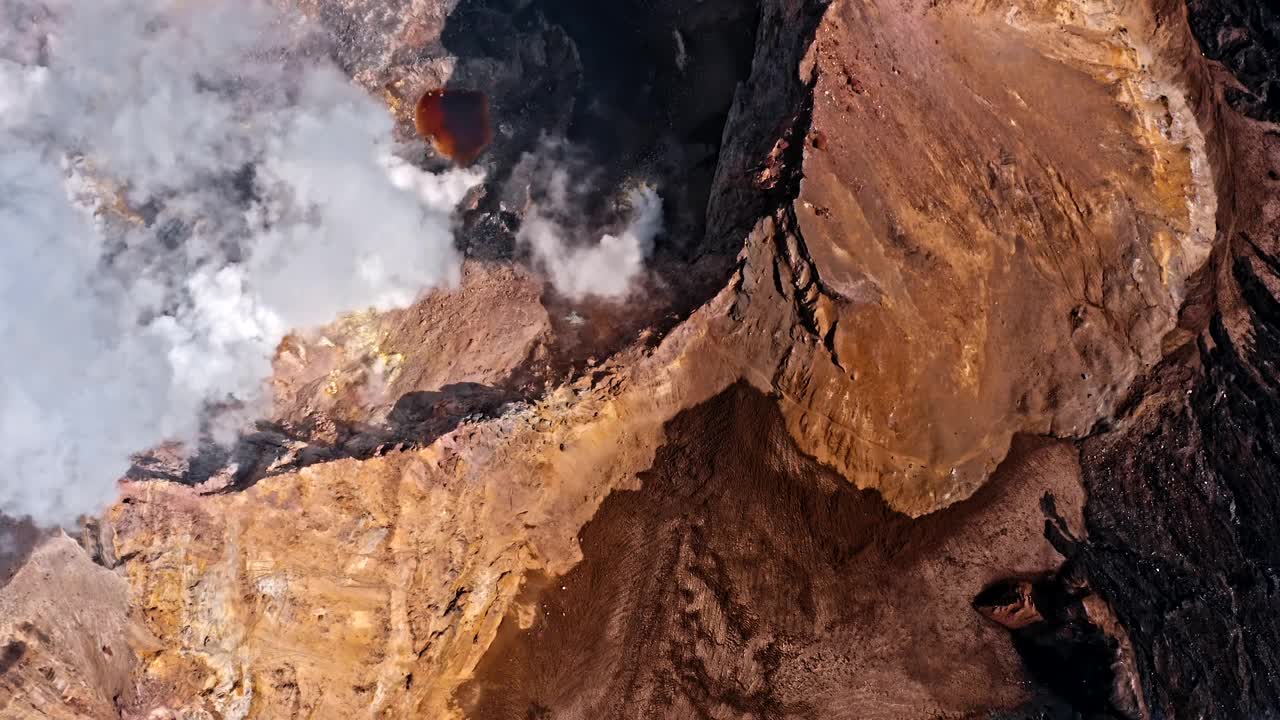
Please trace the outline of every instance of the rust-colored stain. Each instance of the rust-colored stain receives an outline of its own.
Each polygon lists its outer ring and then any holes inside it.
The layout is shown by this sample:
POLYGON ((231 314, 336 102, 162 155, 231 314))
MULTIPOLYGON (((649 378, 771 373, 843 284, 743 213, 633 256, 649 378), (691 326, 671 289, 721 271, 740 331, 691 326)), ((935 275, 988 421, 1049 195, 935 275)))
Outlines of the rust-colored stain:
POLYGON ((415 127, 421 136, 431 141, 438 151, 461 166, 468 166, 476 160, 493 139, 487 96, 478 91, 437 89, 426 92, 418 101, 415 108, 415 127))

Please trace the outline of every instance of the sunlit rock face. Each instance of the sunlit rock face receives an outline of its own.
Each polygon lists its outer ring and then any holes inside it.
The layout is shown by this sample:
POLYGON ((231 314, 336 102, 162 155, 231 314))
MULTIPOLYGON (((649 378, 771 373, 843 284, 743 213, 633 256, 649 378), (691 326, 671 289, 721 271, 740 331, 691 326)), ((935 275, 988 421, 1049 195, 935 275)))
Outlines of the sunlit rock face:
POLYGON ((1113 412, 1137 374, 1160 358, 1193 275, 1205 265, 1214 238, 1217 195, 1211 162, 1213 119, 1202 67, 1176 5, 1125 3, 836 3, 827 11, 808 58, 816 81, 789 263, 807 321, 819 344, 799 347, 782 365, 777 380, 792 431, 803 447, 862 486, 879 487, 892 504, 912 512, 928 511, 971 493, 1004 454, 1012 432, 1029 431, 1080 437, 1113 412))
MULTIPOLYGON (((1269 706, 1265 612, 1275 606, 1265 525, 1280 514, 1271 476, 1276 311, 1275 202, 1255 190, 1280 155, 1276 141, 1233 109, 1226 70, 1204 59, 1183 5, 1165 0, 1024 2, 763 1, 759 3, 620 3, 632 15, 568 3, 314 0, 296 4, 334 34, 334 54, 356 82, 384 99, 409 140, 418 98, 463 89, 485 93, 493 132, 472 157, 421 148, 421 163, 474 162, 487 180, 460 208, 457 237, 468 258, 459 288, 435 291, 404 311, 359 315, 285 339, 274 358, 275 414, 231 453, 142 464, 85 544, 102 568, 61 541, 67 563, 38 566, 39 549, 0 594, 30 616, 41 594, 100 581, 103 623, 35 638, 22 624, 0 625, 5 688, 16 698, 58 691, 105 717, 258 718, 799 718, 1074 717, 1075 711, 1233 717, 1269 706), (513 243, 529 193, 521 163, 550 132, 577 144, 611 182, 642 175, 662 182, 670 219, 641 286, 623 301, 571 301, 556 293, 513 243), (1190 682, 1204 670, 1184 647, 1233 657, 1232 633, 1250 633, 1250 668, 1216 663, 1207 687, 1190 682), (1027 652, 1068 659, 1081 693, 1047 681, 1027 652), (84 668, 77 685, 40 678, 45 656, 59 668, 84 668), (982 593, 990 587, 1028 588, 1013 611, 982 593), (113 649, 110 663, 68 647, 74 635, 113 649), (1220 632, 1204 640, 1185 628, 1208 617, 1220 632), (1059 636, 1079 631, 1090 639, 1084 654, 1059 636), (1171 536, 1188 527, 1212 554, 1171 536), (1231 597, 1247 597, 1249 607, 1223 621, 1231 597), (1065 597, 1055 604, 1028 597, 1046 586, 1065 597), (1181 580, 1204 590, 1194 602, 1178 594, 1181 580), (1182 476, 1184 446, 1200 486, 1182 476)), ((35 703, 8 701, 15 718, 46 717, 35 703)))

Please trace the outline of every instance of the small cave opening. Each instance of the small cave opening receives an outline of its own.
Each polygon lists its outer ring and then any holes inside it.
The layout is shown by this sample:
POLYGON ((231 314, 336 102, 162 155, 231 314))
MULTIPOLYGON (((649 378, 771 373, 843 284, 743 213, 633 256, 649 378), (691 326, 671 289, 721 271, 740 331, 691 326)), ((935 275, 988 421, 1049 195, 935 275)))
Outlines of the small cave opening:
POLYGON ((693 3, 670 0, 599 3, 588 0, 462 0, 448 16, 440 42, 457 61, 447 87, 486 93, 491 104, 496 135, 482 162, 489 171, 489 191, 467 215, 463 239, 469 256, 508 256, 516 252, 514 234, 520 223, 521 202, 531 194, 529 176, 521 174, 521 160, 553 141, 572 145, 578 178, 596 190, 577 201, 583 217, 604 222, 627 183, 644 182, 656 185, 663 200, 665 231, 657 238, 653 251, 656 262, 687 262, 699 257, 705 229, 705 215, 719 156, 723 130, 738 87, 750 74, 760 8, 757 0, 721 0, 693 3))
POLYGON ((1047 713, 1038 708, 1041 697, 1027 704, 1026 710, 1037 709, 1036 717, 1099 717, 1123 719, 1138 717, 1137 700, 1124 694, 1115 672, 1118 642, 1097 625, 1082 600, 1093 593, 1069 563, 1061 571, 1034 577, 1008 578, 991 583, 973 598, 972 607, 982 616, 1008 630, 1013 644, 1029 676, 1051 697, 1062 703, 1057 713, 1047 713))

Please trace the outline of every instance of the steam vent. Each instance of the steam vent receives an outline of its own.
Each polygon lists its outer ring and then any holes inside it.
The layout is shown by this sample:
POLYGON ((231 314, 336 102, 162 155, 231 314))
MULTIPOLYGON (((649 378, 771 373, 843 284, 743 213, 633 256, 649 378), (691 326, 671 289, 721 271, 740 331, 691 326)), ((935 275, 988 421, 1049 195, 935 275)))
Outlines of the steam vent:
POLYGON ((1280 720, 1280 8, 1267 0, 78 0, 9 0, 0 11, 0 720, 1280 720))

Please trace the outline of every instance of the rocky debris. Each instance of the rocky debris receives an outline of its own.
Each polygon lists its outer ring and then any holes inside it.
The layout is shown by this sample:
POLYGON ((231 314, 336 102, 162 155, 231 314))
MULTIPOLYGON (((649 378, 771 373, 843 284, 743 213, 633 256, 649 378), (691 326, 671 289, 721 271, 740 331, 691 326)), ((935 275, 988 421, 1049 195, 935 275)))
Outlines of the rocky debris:
POLYGON ((1041 534, 1039 494, 1052 488, 1084 501, 1070 444, 1024 439, 990 483, 969 500, 918 521, 893 511, 872 492, 859 490, 797 450, 775 402, 745 385, 738 385, 682 413, 666 427, 666 441, 637 489, 612 493, 579 534, 584 559, 564 576, 530 576, 479 667, 457 696, 466 716, 496 720, 535 717, 592 718, 788 717, 937 718, 1017 705, 1030 694, 1021 683, 1020 661, 1003 637, 968 608, 974 589, 1008 573, 1034 573, 1054 568, 1061 560, 1041 534))
MULTIPOLYGON (((330 40, 327 51, 355 81, 374 92, 387 91, 392 99, 400 99, 394 92, 407 77, 419 81, 425 77, 438 82, 446 81, 451 63, 437 43, 447 15, 457 0, 281 0, 302 11, 326 30, 330 40)), ((412 112, 411 100, 405 116, 412 112)))
POLYGON ((504 389, 518 395, 541 394, 547 381, 560 381, 560 377, 546 375, 536 361, 552 333, 552 321, 541 302, 542 283, 531 271, 507 264, 471 260, 464 265, 462 283, 457 289, 433 292, 408 309, 382 314, 354 314, 315 334, 296 334, 285 340, 276 357, 274 378, 276 417, 299 427, 310 416, 321 414, 345 423, 373 423, 385 418, 404 394, 420 390, 436 390, 456 383, 471 383, 504 389))
POLYGON ((340 458, 368 458, 397 449, 425 446, 463 422, 495 416, 505 404, 536 395, 557 378, 546 359, 554 328, 540 300, 541 283, 527 271, 507 265, 468 261, 460 288, 432 293, 409 309, 382 314, 355 313, 320 331, 293 334, 282 343, 275 359, 273 421, 262 421, 241 434, 232 448, 209 443, 194 451, 174 445, 139 454, 128 477, 135 480, 164 480, 198 486, 206 493, 246 487, 261 478, 340 458), (486 347, 483 353, 471 352, 472 347, 486 347))
MULTIPOLYGON (((421 92, 446 87, 485 92, 498 130, 483 157, 490 185, 466 203, 462 235, 470 256, 462 285, 385 316, 353 315, 318 334, 289 337, 276 357, 276 415, 229 456, 145 459, 117 505, 55 569, 36 551, 0 597, 30 615, 46 595, 94 582, 104 621, 88 627, 75 608, 56 606, 66 630, 42 645, 16 634, 4 686, 15 699, 66 691, 103 715, 217 718, 360 717, 931 717, 996 712, 1017 717, 1074 717, 1093 710, 1150 717, 1265 717, 1280 705, 1274 528, 1277 322, 1277 207, 1261 177, 1276 177, 1274 136, 1234 111, 1224 71, 1202 58, 1179 5, 1169 2, 887 2, 792 0, 649 4, 299 0, 335 34, 344 66, 406 121, 421 92), (509 241, 520 221, 521 161, 546 131, 618 161, 607 173, 663 177, 679 212, 644 288, 629 303, 568 303, 522 266, 509 241), (124 664, 126 635, 139 658, 131 674, 70 640, 97 637, 124 664), (981 590, 1005 578, 1036 578, 981 595, 979 605, 1014 632, 1015 642, 969 607, 981 590), (78 673, 79 684, 28 672, 44 654, 78 673), (1049 490, 1067 519, 1046 526, 1037 501, 1049 490)), ((1192 2, 1199 42, 1216 17, 1192 2)))
POLYGON ((123 578, 91 561, 75 542, 61 533, 42 542, 0 593, 0 717, 16 720, 79 720, 85 718, 120 718, 122 709, 131 703, 134 687, 135 647, 144 647, 153 640, 130 622, 130 588, 123 578))

